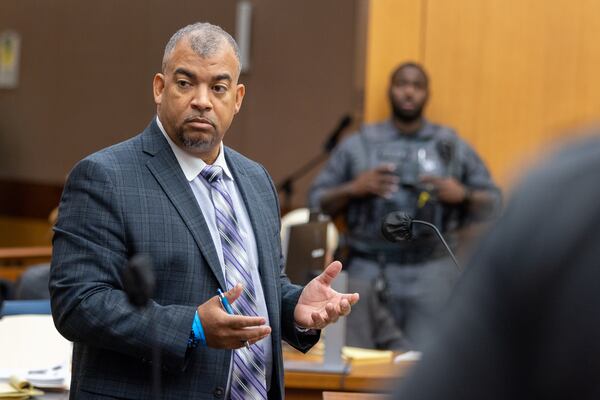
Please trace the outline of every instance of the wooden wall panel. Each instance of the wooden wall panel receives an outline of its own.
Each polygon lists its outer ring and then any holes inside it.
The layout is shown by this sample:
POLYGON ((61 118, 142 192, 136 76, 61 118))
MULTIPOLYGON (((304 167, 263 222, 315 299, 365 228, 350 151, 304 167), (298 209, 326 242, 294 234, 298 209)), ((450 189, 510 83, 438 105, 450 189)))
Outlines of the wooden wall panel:
MULTIPOLYGON (((569 133, 568 129, 600 118, 600 77, 596 71, 600 55, 600 2, 591 0, 574 2, 566 0, 427 0, 422 8, 424 33, 420 36, 423 62, 430 73, 432 81, 432 96, 427 111, 429 119, 453 126, 479 151, 502 186, 508 187, 526 164, 542 149, 557 138, 569 133)), ((398 61, 405 59, 404 54, 396 52, 398 61)), ((367 77, 367 90, 371 78, 367 77)))
MULTIPOLYGON (((0 30, 13 29, 21 34, 21 64, 19 88, 12 90, 0 90, 0 180, 62 185, 68 172, 76 162, 89 153, 133 136, 147 125, 156 110, 152 97, 152 77, 159 71, 164 45, 174 30, 194 21, 210 21, 233 33, 235 28, 236 1, 184 0, 52 0, 0 0, 0 30)), ((366 24, 361 11, 365 0, 308 0, 297 2, 274 0, 252 0, 251 69, 240 78, 247 88, 243 106, 225 139, 226 144, 263 164, 278 182, 323 150, 322 144, 343 115, 362 109, 364 53, 358 40, 366 24), (356 78, 355 70, 360 71, 360 78, 356 78)), ((293 206, 305 206, 307 189, 317 169, 297 182, 293 206)))
POLYGON ((380 120, 389 114, 389 107, 387 97, 387 90, 390 72, 402 60, 408 60, 421 61, 421 44, 423 4, 424 0, 370 0, 367 34, 367 57, 366 62, 364 119, 368 122, 380 120))

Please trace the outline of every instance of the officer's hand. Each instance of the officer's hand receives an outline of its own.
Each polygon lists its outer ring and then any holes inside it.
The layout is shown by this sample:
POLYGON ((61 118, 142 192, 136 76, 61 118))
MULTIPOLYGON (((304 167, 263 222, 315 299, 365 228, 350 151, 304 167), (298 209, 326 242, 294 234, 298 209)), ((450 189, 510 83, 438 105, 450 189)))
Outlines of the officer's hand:
POLYGON ((397 175, 393 174, 395 170, 395 164, 385 163, 373 169, 364 172, 357 176, 352 183, 352 193, 354 197, 363 197, 371 195, 376 195, 386 198, 390 198, 393 193, 397 192, 400 181, 397 175))
POLYGON ((454 177, 446 177, 446 178, 430 176, 426 176, 421 178, 422 183, 433 185, 437 198, 442 202, 449 204, 458 204, 464 201, 467 194, 467 188, 454 177))
MULTIPOLYGON (((255 317, 236 315, 229 315, 222 307, 218 296, 214 296, 206 302, 200 305, 197 310, 205 334, 207 346, 215 348, 228 349, 234 349, 242 347, 246 341, 252 344, 262 339, 271 333, 271 328, 265 325, 266 321, 264 317, 255 317)), ((238 299, 243 290, 241 284, 237 284, 234 288, 224 293, 232 305, 238 299)))

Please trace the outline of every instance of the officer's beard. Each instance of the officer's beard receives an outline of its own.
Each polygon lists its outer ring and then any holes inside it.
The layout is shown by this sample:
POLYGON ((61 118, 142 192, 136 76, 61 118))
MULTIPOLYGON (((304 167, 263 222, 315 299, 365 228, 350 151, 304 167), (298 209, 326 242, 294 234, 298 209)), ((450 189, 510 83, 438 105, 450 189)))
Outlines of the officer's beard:
POLYGON ((421 119, 423 114, 424 104, 419 107, 412 110, 406 110, 401 108, 392 102, 392 110, 394 119, 404 123, 411 123, 421 119))

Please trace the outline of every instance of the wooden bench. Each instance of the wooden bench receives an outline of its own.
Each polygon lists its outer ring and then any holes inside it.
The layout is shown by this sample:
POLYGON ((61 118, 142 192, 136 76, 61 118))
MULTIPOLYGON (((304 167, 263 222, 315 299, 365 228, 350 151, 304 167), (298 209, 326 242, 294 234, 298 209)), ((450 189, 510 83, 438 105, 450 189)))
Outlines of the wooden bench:
POLYGON ((7 279, 12 281, 16 280, 27 267, 31 265, 50 262, 52 253, 52 246, 37 246, 35 247, 8 247, 0 248, 0 278, 7 279))

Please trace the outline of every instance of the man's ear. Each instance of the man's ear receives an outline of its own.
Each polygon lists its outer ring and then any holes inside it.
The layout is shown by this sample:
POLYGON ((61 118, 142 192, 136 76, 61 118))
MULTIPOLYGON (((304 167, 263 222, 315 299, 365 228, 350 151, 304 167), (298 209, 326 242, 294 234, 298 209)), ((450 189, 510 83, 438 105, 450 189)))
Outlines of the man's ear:
POLYGON ((238 84, 236 88, 235 111, 236 115, 238 113, 241 107, 242 103, 245 93, 245 86, 242 84, 238 84))
POLYGON ((165 77, 162 73, 158 73, 154 76, 153 83, 153 92, 155 103, 156 105, 160 105, 162 100, 162 96, 165 86, 165 77))

